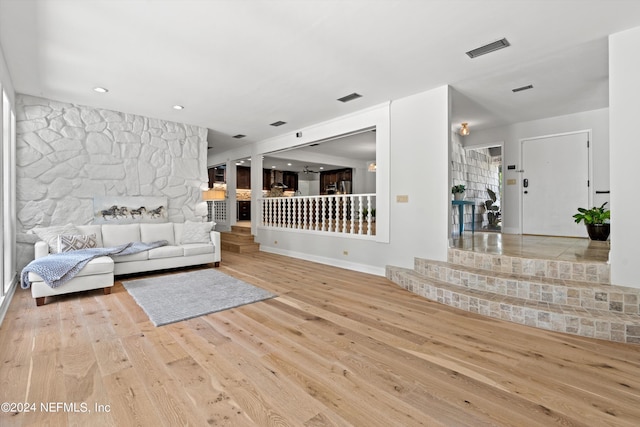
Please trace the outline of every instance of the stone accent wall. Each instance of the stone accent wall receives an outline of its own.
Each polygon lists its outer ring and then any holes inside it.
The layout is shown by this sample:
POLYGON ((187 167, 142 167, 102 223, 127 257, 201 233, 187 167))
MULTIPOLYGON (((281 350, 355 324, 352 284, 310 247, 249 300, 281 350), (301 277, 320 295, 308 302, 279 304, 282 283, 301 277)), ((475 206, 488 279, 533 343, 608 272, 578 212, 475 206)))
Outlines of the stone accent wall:
POLYGON ((16 96, 17 177, 17 206, 18 234, 36 227, 70 223, 87 224, 93 220, 93 197, 98 196, 159 196, 168 198, 168 217, 170 221, 200 220, 207 215, 206 205, 201 201, 201 190, 208 182, 206 162, 207 152, 207 129, 199 127, 85 106, 77 105, 23 95, 16 96))
MULTIPOLYGON (((487 225, 484 202, 490 199, 486 189, 490 187, 499 197, 499 176, 497 168, 493 161, 488 149, 465 150, 457 138, 452 138, 452 185, 464 184, 466 188, 465 200, 471 200, 475 202, 476 208, 476 218, 472 218, 471 209, 466 207, 464 218, 465 230, 471 230, 471 223, 474 219, 476 231, 487 225)), ((459 223, 458 208, 452 210, 453 231, 457 232, 459 223)), ((500 198, 496 204, 501 205, 500 198)))

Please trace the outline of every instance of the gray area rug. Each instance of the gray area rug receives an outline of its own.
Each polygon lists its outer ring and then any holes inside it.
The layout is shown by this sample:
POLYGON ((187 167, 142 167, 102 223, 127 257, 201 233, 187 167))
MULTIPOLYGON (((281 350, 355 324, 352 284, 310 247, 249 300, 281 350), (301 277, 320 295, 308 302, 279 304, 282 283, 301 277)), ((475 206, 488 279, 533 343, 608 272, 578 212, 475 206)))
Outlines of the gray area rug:
POLYGON ((123 281, 123 285, 149 317, 155 326, 160 326, 251 303, 275 297, 276 295, 213 269, 205 269, 163 276, 123 281))

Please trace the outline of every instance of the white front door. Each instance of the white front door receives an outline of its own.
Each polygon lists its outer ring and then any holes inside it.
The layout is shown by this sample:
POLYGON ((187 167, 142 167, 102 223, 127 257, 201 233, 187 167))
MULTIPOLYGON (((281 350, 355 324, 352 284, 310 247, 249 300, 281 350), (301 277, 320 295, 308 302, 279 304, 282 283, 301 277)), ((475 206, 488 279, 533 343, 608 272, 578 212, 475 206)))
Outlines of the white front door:
POLYGON ((584 224, 576 224, 572 217, 577 211, 578 207, 589 207, 589 164, 588 131, 555 136, 524 140, 522 141, 523 179, 521 183, 522 201, 523 234, 586 237, 584 224))

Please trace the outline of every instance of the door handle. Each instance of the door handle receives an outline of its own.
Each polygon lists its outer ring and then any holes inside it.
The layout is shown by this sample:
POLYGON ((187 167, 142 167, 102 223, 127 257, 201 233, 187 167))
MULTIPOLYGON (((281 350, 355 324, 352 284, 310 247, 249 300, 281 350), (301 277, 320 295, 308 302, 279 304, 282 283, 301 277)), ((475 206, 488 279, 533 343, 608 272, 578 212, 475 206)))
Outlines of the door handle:
POLYGON ((528 187, 529 183, 528 179, 525 178, 523 181, 523 187, 526 188, 528 187))

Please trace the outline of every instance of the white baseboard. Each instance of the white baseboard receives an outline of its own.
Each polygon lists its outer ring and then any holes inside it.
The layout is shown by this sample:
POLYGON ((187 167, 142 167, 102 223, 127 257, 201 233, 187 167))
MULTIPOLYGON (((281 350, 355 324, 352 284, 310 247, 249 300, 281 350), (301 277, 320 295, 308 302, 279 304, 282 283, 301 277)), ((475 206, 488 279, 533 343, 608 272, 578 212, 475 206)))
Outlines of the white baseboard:
POLYGON ((503 227, 501 231, 505 234, 521 234, 520 229, 518 228, 507 228, 503 227))
POLYGON ((386 272, 385 267, 376 267, 363 264, 348 262, 332 258, 311 255, 304 253, 274 248, 261 245, 260 251, 277 254, 291 257, 338 267, 346 269, 384 277, 386 272))

